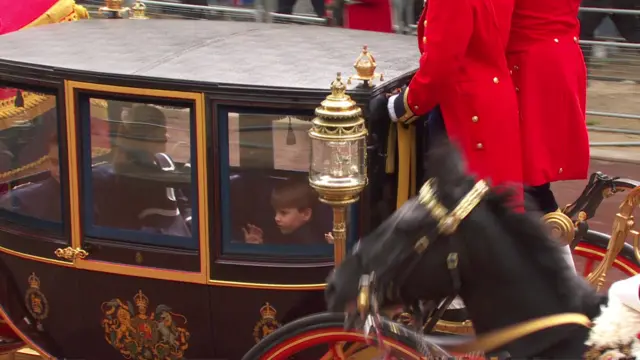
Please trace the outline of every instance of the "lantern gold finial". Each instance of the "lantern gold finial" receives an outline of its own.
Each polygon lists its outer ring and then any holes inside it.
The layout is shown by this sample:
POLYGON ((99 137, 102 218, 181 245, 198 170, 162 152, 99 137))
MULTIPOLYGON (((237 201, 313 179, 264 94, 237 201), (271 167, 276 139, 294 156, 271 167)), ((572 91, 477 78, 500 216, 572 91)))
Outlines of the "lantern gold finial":
POLYGON ((347 88, 342 79, 341 73, 338 72, 335 80, 333 80, 330 86, 331 92, 316 110, 316 115, 323 118, 336 119, 347 119, 357 117, 362 115, 362 111, 346 92, 347 88))
POLYGON ((354 67, 356 71, 356 74, 349 77, 347 83, 350 84, 352 79, 358 80, 363 82, 367 86, 372 87, 373 85, 372 81, 376 78, 380 78, 380 81, 384 81, 384 77, 383 74, 375 72, 377 65, 375 59, 371 53, 370 53, 367 45, 364 45, 361 53, 354 64, 354 67))
POLYGON ((346 86, 342 80, 341 72, 338 72, 336 78, 331 84, 331 96, 334 98, 339 98, 343 99, 349 95, 346 95, 346 86))
POLYGON ((143 20, 148 18, 145 13, 146 9, 146 5, 141 1, 140 0, 136 0, 135 4, 133 5, 131 9, 132 15, 129 19, 143 20))

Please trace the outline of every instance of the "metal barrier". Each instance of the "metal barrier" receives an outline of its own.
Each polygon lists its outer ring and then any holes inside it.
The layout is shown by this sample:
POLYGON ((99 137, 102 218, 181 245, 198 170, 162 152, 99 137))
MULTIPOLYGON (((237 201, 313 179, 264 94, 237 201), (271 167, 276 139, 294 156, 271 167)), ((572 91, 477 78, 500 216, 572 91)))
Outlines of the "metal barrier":
POLYGON ((269 10, 276 8, 276 0, 255 0, 253 7, 245 7, 213 5, 203 6, 161 1, 148 0, 144 0, 145 5, 147 5, 147 15, 151 17, 175 17, 201 19, 202 18, 217 19, 240 20, 249 20, 261 22, 282 22, 308 24, 323 25, 327 25, 327 19, 310 16, 295 14, 290 15, 277 13, 269 10), (171 9, 178 10, 172 13, 171 9))

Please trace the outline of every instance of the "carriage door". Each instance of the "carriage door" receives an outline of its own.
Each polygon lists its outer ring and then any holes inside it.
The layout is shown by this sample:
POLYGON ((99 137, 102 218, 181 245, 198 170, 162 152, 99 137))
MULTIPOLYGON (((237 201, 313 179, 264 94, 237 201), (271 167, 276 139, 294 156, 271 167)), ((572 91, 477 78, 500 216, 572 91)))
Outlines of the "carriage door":
MULTIPOLYGON (((206 307, 206 265, 204 253, 206 234, 202 219, 206 212, 205 172, 198 167, 204 144, 197 135, 203 123, 203 106, 201 94, 68 82, 67 87, 68 99, 72 104, 70 132, 75 135, 75 144, 69 144, 75 160, 72 187, 77 196, 72 205, 73 221, 73 246, 69 252, 77 268, 86 270, 83 281, 87 290, 86 301, 103 313, 108 324, 114 313, 124 309, 133 322, 146 323, 157 306, 170 308, 172 312, 158 313, 154 316, 172 316, 177 327, 185 330, 188 322, 192 333, 209 327, 207 320, 195 311, 206 307)), ((99 342, 105 352, 115 358, 114 349, 127 348, 114 336, 110 347, 103 341, 99 342)), ((150 331, 160 331, 153 323, 148 323, 150 331)), ((105 337, 110 338, 112 330, 107 325, 105 337)), ((157 334, 148 334, 154 339, 163 338, 157 334)), ((180 344, 192 348, 197 344, 180 344)))

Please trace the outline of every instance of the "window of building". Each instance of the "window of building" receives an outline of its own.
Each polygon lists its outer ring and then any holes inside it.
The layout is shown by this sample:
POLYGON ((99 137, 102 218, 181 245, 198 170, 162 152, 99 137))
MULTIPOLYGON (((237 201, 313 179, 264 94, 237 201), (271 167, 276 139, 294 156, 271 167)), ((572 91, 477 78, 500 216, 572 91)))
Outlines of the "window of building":
POLYGON ((159 101, 154 103, 81 96, 83 176, 84 233, 89 237, 134 243, 190 249, 197 249, 197 183, 192 179, 197 179, 191 159, 195 159, 194 116, 193 105, 159 101))
POLYGON ((36 92, 30 90, 0 86, 0 216, 7 220, 36 226, 61 229, 63 218, 63 199, 61 181, 59 130, 57 110, 57 96, 36 92))

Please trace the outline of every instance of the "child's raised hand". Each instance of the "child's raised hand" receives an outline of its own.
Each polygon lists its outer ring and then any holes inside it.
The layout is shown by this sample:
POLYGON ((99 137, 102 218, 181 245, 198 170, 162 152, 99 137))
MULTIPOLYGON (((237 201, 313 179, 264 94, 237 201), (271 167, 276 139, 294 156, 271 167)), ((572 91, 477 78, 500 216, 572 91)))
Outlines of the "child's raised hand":
POLYGON ((255 244, 262 244, 263 242, 263 233, 262 229, 256 226, 251 224, 247 224, 247 226, 242 228, 243 233, 244 235, 244 239, 246 243, 255 244))
POLYGON ((324 234, 325 238, 325 240, 330 244, 334 244, 334 238, 331 232, 324 234))

